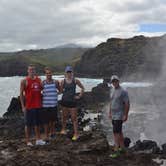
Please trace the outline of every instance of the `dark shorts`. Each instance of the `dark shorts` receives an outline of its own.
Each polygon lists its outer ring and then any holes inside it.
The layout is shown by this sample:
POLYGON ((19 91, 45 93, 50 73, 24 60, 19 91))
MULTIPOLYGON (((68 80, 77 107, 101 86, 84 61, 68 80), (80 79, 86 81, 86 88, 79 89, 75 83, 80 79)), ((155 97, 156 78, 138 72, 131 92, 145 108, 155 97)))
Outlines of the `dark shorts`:
POLYGON ((31 110, 26 110, 24 114, 24 118, 25 126, 39 126, 41 124, 40 115, 40 110, 42 109, 29 109, 31 110))
POLYGON ((57 121, 58 118, 57 107, 49 107, 47 108, 42 108, 42 110, 40 114, 41 119, 43 124, 49 123, 51 121, 57 121))
POLYGON ((122 133, 122 127, 123 121, 121 120, 112 120, 113 129, 113 133, 122 133))
POLYGON ((74 99, 74 101, 67 101, 61 100, 61 102, 60 102, 63 107, 72 108, 76 108, 77 107, 77 103, 74 99))

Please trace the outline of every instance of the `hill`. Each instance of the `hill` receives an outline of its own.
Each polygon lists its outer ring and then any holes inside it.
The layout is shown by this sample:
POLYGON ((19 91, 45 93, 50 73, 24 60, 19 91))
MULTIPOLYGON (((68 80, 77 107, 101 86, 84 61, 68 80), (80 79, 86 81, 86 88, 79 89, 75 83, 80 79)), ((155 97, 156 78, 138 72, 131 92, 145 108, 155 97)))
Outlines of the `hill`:
POLYGON ((76 62, 80 60, 81 56, 88 48, 77 47, 72 45, 72 47, 60 47, 47 49, 33 50, 25 50, 17 52, 4 53, 0 53, 0 76, 8 76, 21 75, 25 75, 27 70, 27 65, 30 64, 35 64, 37 67, 38 73, 41 74, 43 73, 43 69, 45 66, 49 66, 53 68, 53 70, 57 73, 63 72, 66 65, 72 65, 74 66, 76 62))
POLYGON ((156 37, 152 37, 137 36, 128 39, 112 38, 107 40, 107 41, 100 44, 94 48, 87 50, 83 55, 78 63, 76 64, 75 69, 78 75, 86 77, 90 76, 99 77, 109 77, 113 74, 117 74, 121 76, 125 76, 137 74, 135 75, 143 77, 153 77, 157 75, 162 69, 163 62, 165 55, 166 36, 156 37))

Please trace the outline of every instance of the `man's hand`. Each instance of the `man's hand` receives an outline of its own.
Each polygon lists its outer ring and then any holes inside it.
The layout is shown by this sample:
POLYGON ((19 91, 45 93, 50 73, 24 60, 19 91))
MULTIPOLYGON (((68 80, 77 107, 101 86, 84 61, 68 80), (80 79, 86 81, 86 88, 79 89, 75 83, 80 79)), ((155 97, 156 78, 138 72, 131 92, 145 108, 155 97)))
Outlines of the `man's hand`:
POLYGON ((78 95, 74 97, 76 100, 80 99, 80 96, 78 95))
POLYGON ((25 113, 26 109, 25 107, 22 107, 22 112, 25 113))
POLYGON ((109 118, 112 119, 112 115, 110 110, 109 113, 109 118))
POLYGON ((127 121, 128 117, 128 115, 124 115, 123 118, 123 122, 127 121))

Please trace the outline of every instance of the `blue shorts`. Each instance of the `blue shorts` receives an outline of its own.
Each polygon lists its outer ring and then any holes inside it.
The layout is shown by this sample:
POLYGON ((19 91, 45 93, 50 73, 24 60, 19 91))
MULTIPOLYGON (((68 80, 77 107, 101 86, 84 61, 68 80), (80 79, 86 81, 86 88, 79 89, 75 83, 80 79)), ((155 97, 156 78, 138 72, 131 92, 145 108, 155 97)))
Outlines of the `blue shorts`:
POLYGON ((31 110, 26 110, 24 116, 25 127, 26 126, 39 126, 41 124, 40 115, 40 109, 29 109, 31 110))

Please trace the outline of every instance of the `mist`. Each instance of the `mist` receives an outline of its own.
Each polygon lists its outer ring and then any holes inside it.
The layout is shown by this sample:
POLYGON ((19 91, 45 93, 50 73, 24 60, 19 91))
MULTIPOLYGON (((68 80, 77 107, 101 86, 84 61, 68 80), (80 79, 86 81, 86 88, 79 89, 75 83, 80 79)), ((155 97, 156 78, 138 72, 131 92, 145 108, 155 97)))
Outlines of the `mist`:
MULTIPOLYGON (((128 121, 124 123, 123 127, 124 135, 131 139, 133 143, 140 139, 141 140, 149 139, 152 140, 157 141, 158 144, 161 145, 166 142, 166 129, 165 131, 166 123, 166 54, 166 35, 153 47, 156 47, 151 50, 155 51, 149 57, 157 59, 158 58, 162 58, 156 62, 162 62, 154 66, 154 75, 152 76, 145 77, 145 72, 148 73, 148 65, 146 71, 141 69, 143 73, 142 76, 140 72, 133 75, 129 77, 123 77, 123 81, 133 80, 138 82, 141 79, 144 83, 145 79, 154 85, 148 87, 132 88, 127 88, 128 93, 129 93, 131 108, 130 107, 129 117, 128 121), (155 73, 155 69, 157 65, 161 65, 160 68, 160 72, 155 73)), ((103 128, 107 135, 109 143, 113 144, 112 127, 111 120, 108 118, 109 106, 107 103, 103 109, 103 118, 102 122, 103 128)), ((150 66, 152 71, 153 66, 150 66)), ((148 49, 148 47, 145 48, 148 49)))

